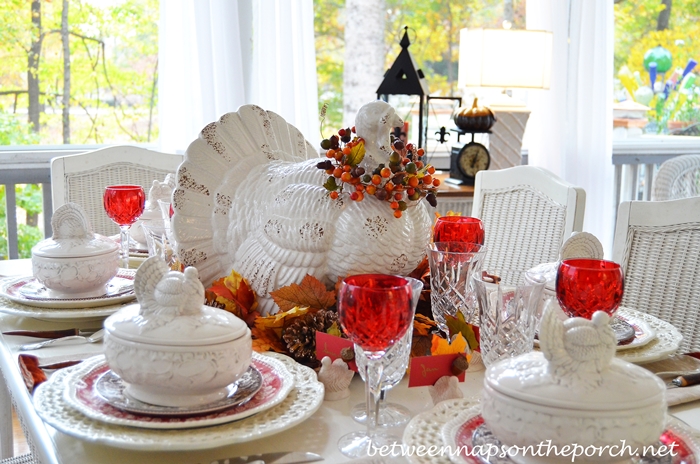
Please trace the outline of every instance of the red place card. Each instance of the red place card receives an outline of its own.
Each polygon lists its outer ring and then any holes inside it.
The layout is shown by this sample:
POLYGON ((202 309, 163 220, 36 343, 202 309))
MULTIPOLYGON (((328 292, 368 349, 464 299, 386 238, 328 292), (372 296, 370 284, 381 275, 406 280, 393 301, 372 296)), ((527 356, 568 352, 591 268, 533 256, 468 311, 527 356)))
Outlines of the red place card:
MULTIPOLYGON (((316 331, 316 357, 320 360, 326 356, 330 357, 332 361, 341 357, 341 350, 347 347, 353 350, 353 344, 350 340, 325 333, 324 332, 316 331)), ((355 361, 350 361, 347 366, 353 371, 357 372, 357 367, 355 361)))
MULTIPOLYGON (((409 382, 409 387, 428 386, 434 385, 437 380, 444 376, 453 376, 451 368, 453 362, 460 354, 455 353, 443 355, 417 357, 411 358, 409 382)), ((460 382, 464 381, 465 374, 463 373, 457 377, 460 382)))

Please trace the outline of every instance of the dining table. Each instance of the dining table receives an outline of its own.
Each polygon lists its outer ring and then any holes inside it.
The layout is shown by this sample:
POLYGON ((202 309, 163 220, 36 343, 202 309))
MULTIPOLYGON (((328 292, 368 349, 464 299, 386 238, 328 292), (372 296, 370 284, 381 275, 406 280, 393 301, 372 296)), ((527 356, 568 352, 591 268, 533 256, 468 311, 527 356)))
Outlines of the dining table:
MULTIPOLYGON (((40 462, 47 463, 86 464, 90 463, 119 464, 130 463, 209 464, 215 461, 223 462, 227 458, 273 452, 296 451, 318 453, 327 463, 340 463, 353 461, 341 454, 337 447, 338 439, 347 432, 361 430, 364 426, 353 421, 351 411, 354 406, 364 401, 364 385, 358 374, 352 379, 349 397, 334 401, 322 401, 317 410, 302 422, 271 435, 258 438, 251 436, 249 440, 206 449, 184 449, 176 443, 165 441, 158 449, 142 450, 108 445, 103 442, 75 437, 56 429, 42 420, 37 413, 32 402, 32 395, 25 386, 18 365, 19 345, 37 340, 23 336, 0 335, 0 368, 5 377, 8 388, 14 398, 18 412, 33 444, 33 453, 40 462)), ((71 320, 43 319, 0 312, 0 326, 3 332, 11 330, 54 330, 72 328, 94 328, 103 322, 99 319, 71 320)), ((435 408, 428 386, 409 388, 405 377, 399 384, 388 392, 387 399, 405 406, 413 416, 424 415, 435 408)), ((47 347, 29 352, 41 359, 82 359, 102 354, 102 343, 83 343, 47 347)), ((466 371, 465 380, 458 385, 465 399, 460 404, 476 404, 481 393, 485 370, 474 367, 466 371)), ((668 408, 669 415, 698 431, 700 427, 700 400, 668 408)), ((31 275, 31 261, 27 259, 0 261, 0 276, 31 275)), ((404 457, 382 458, 378 457, 364 462, 413 462, 404 457)), ((432 445, 427 435, 423 444, 420 433, 413 433, 413 445, 432 445)), ((404 436, 406 425, 386 429, 400 438, 404 436)), ((4 417, 0 427, 8 423, 4 417)), ((461 411, 455 410, 454 416, 461 411)))

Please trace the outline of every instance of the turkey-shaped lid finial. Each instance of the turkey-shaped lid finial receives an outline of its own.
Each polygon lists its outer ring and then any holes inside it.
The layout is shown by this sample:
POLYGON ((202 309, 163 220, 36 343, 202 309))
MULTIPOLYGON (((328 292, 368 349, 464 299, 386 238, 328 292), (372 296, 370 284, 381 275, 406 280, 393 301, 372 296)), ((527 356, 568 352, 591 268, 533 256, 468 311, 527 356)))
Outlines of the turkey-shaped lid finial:
POLYGON ((53 233, 52 237, 41 241, 32 248, 32 256, 51 258, 72 258, 98 256, 117 252, 119 247, 116 242, 106 237, 93 233, 88 217, 83 207, 75 203, 67 203, 57 208, 53 214, 51 222, 53 233))
POLYGON ((165 262, 158 257, 151 257, 141 265, 135 275, 134 290, 141 307, 140 314, 145 317, 152 315, 169 316, 174 317, 184 315, 198 315, 204 302, 204 288, 199 279, 197 268, 189 267, 182 272, 171 271, 165 262))
POLYGON ((604 311, 596 311, 590 320, 578 317, 570 318, 565 321, 560 320, 553 308, 548 306, 543 316, 540 331, 540 345, 545 357, 549 362, 548 370, 554 377, 566 379, 577 377, 585 378, 589 382, 597 382, 601 377, 602 373, 608 369, 611 361, 615 355, 617 343, 615 334, 609 323, 610 318, 604 311))
POLYGON ((195 267, 188 267, 182 272, 171 270, 161 257, 153 256, 143 262, 135 274, 134 289, 139 304, 122 309, 116 314, 107 319, 105 326, 109 333, 133 341, 152 344, 185 346, 221 343, 239 338, 249 332, 246 324, 232 313, 205 305, 205 291, 195 267))
POLYGON ((52 216, 51 223, 54 239, 91 239, 94 235, 89 220, 85 211, 79 204, 70 202, 58 207, 52 216))

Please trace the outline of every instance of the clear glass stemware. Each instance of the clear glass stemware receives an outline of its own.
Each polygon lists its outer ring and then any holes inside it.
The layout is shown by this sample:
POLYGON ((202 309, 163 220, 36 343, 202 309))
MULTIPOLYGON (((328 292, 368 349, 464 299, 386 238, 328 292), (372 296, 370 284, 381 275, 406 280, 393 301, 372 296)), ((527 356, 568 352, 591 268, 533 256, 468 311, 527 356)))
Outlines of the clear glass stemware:
POLYGON ((376 431, 379 399, 381 387, 380 382, 383 370, 382 359, 387 351, 411 328, 413 319, 412 290, 408 280, 401 277, 377 274, 367 274, 347 277, 341 284, 338 300, 338 315, 340 324, 350 341, 362 348, 366 359, 365 376, 366 382, 365 387, 367 411, 366 431, 352 432, 341 437, 338 443, 339 450, 348 457, 357 458, 371 456, 377 448, 400 443, 400 438, 376 431))

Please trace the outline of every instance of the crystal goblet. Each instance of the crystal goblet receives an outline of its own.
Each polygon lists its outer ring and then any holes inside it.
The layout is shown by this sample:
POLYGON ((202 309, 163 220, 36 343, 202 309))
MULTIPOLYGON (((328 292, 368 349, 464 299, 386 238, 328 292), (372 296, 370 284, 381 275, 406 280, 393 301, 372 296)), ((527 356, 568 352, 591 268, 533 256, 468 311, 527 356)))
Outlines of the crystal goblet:
POLYGON ((532 351, 537 323, 537 310, 546 281, 541 275, 529 274, 525 271, 507 270, 490 270, 481 272, 474 272, 472 278, 478 302, 480 317, 480 342, 481 354, 484 364, 488 366, 504 358, 517 356, 532 351))
POLYGON ((381 377, 383 368, 381 361, 387 351, 410 329, 413 319, 412 293, 409 281, 401 277, 377 274, 366 274, 347 277, 341 284, 338 299, 338 316, 341 327, 350 340, 363 349, 367 363, 365 368, 367 413, 366 431, 349 433, 340 438, 337 446, 343 454, 351 458, 366 457, 378 448, 400 442, 400 438, 376 432, 381 377))
POLYGON ((143 187, 136 185, 116 185, 106 187, 103 197, 103 204, 108 217, 118 225, 120 229, 120 236, 121 248, 120 257, 123 268, 129 268, 129 251, 130 245, 129 230, 132 224, 138 220, 144 210, 146 197, 143 187))
POLYGON ((485 241, 485 232, 483 222, 478 218, 463 216, 442 216, 437 219, 434 227, 433 238, 433 242, 459 242, 476 243, 483 245, 485 241))
POLYGON ((595 311, 603 311, 612 316, 619 306, 623 296, 624 286, 624 279, 622 270, 619 264, 609 261, 597 259, 568 259, 561 262, 557 271, 556 292, 558 301, 565 313, 572 317, 582 317, 590 319, 595 311))
POLYGON ((447 315, 454 316, 461 311, 468 323, 475 323, 478 315, 476 300, 469 280, 472 273, 476 270, 481 270, 487 250, 485 246, 474 243, 458 242, 437 242, 429 245, 428 256, 430 266, 431 302, 433 316, 438 326, 445 334, 450 334, 445 319, 447 315))
MULTIPOLYGON (((413 331, 410 327, 404 336, 388 350, 382 359, 383 367, 379 408, 378 427, 392 427, 402 425, 410 420, 410 411, 400 404, 387 402, 386 398, 387 392, 401 381, 407 369, 410 356, 413 331)), ((415 278, 405 277, 410 283, 412 288, 412 303, 414 313, 417 306, 423 286, 423 282, 415 278)), ((367 405, 362 402, 353 407, 351 414, 355 422, 365 423, 367 416, 367 405)), ((364 375, 366 363, 364 352, 361 347, 355 344, 355 358, 359 373, 365 381, 364 375)))

